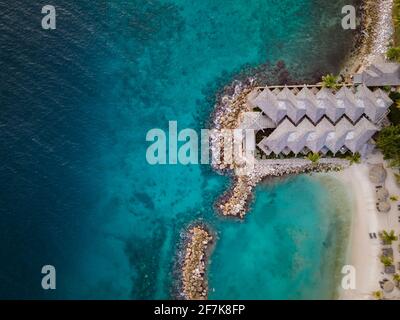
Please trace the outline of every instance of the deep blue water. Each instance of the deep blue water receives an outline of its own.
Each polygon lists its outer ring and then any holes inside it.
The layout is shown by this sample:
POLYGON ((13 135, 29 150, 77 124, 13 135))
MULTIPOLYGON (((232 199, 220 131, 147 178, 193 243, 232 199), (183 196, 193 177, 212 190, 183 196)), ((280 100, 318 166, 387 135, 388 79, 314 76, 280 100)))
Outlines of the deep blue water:
MULTIPOLYGON (((249 221, 243 224, 222 220, 213 213, 212 204, 226 187, 228 180, 215 174, 206 166, 150 166, 145 159, 147 131, 153 128, 166 129, 170 120, 178 120, 179 130, 188 127, 198 129, 208 120, 218 89, 227 84, 245 67, 284 60, 293 79, 311 79, 316 75, 338 71, 352 44, 353 34, 340 29, 340 8, 350 1, 306 0, 196 1, 168 0, 75 1, 57 0, 51 2, 57 8, 57 30, 47 31, 40 28, 42 1, 0 1, 0 298, 112 298, 135 299, 170 298, 173 284, 173 266, 180 234, 189 223, 202 218, 221 235, 220 247, 216 247, 214 263, 210 267, 210 286, 215 288, 214 298, 241 298, 245 296, 226 296, 220 285, 224 278, 213 271, 225 254, 223 248, 235 232, 249 233, 253 219, 262 219, 257 210, 263 202, 256 201, 249 221), (45 291, 40 288, 41 266, 53 264, 57 271, 57 290, 45 291)), ((307 197, 299 200, 305 212, 315 212, 313 223, 305 223, 303 232, 313 229, 315 221, 328 221, 307 197)), ((311 286, 296 294, 297 298, 313 297, 328 290, 324 286, 311 286)), ((255 298, 293 298, 282 289, 278 295, 266 291, 255 298)), ((309 190, 311 196, 325 197, 317 191, 319 182, 313 181, 309 190)), ((285 216, 289 209, 272 207, 271 214, 285 216)), ((288 262, 297 251, 289 246, 286 253, 288 262)), ((267 247, 270 234, 257 239, 267 247)), ((319 247, 321 239, 316 237, 308 240, 319 247)), ((249 250, 248 263, 252 261, 255 251, 249 250)), ((308 268, 304 277, 318 271, 308 268)), ((285 186, 275 191, 284 195, 285 186)))

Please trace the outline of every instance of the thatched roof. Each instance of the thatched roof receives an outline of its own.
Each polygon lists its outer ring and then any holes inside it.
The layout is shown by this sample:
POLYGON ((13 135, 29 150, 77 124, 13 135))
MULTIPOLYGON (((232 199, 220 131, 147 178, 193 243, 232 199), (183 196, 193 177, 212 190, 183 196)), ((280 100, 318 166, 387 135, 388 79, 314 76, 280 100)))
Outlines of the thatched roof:
POLYGON ((377 165, 375 165, 370 169, 369 174, 370 181, 376 184, 382 184, 386 180, 387 174, 387 173, 382 163, 377 165))
POLYGON ((386 201, 388 199, 389 195, 389 193, 387 189, 386 188, 382 188, 377 190, 377 197, 378 201, 386 201))
POLYGON ((382 251, 382 255, 386 257, 393 257, 393 248, 383 248, 382 251))
POLYGON ((273 121, 277 124, 282 121, 283 117, 288 117, 296 126, 302 118, 306 115, 315 125, 325 116, 335 124, 345 114, 355 124, 364 114, 374 123, 379 122, 392 103, 387 93, 381 90, 372 91, 364 85, 355 88, 348 88, 344 85, 336 94, 331 89, 323 88, 319 90, 311 90, 305 86, 299 91, 285 87, 282 89, 275 88, 272 92, 269 86, 260 91, 252 91, 247 98, 250 106, 259 108, 273 121))
POLYGON ((377 57, 373 62, 367 69, 362 72, 355 75, 354 80, 355 83, 362 83, 369 86, 377 86, 396 85, 400 85, 400 64, 392 62, 387 61, 382 57, 377 57))
POLYGON ((304 119, 296 126, 287 118, 273 131, 271 135, 263 139, 259 145, 262 150, 269 150, 277 155, 287 148, 297 154, 306 147, 313 152, 332 151, 335 155, 341 148, 345 147, 354 153, 360 152, 363 147, 371 138, 378 129, 369 121, 364 117, 355 125, 351 124, 346 118, 341 119, 335 127, 328 119, 324 118, 315 126, 306 118, 304 119))
POLYGON ((276 126, 274 122, 269 118, 264 115, 260 112, 244 112, 241 116, 240 120, 240 124, 239 128, 242 129, 257 130, 261 130, 271 128, 275 128, 276 126))
POLYGON ((390 211, 391 210, 391 206, 390 202, 386 201, 382 201, 378 203, 378 211, 382 213, 386 213, 390 211))
POLYGON ((393 292, 394 288, 395 290, 395 284, 394 286, 393 282, 389 281, 386 281, 383 286, 383 290, 387 293, 389 293, 393 292))
POLYGON ((395 266, 393 265, 389 266, 385 266, 385 273, 390 274, 395 274, 396 270, 395 266))

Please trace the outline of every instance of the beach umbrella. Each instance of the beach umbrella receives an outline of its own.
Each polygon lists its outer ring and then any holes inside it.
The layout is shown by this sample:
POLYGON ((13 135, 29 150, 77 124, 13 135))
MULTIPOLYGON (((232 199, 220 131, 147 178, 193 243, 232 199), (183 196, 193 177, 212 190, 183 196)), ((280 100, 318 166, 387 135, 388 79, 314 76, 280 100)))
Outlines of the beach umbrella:
POLYGON ((375 165, 370 169, 369 174, 370 181, 376 184, 381 184, 385 181, 387 174, 385 169, 382 164, 378 165, 375 165))
POLYGON ((377 197, 378 201, 386 201, 388 199, 389 195, 389 193, 387 189, 385 188, 380 188, 382 189, 378 189, 377 193, 377 197))
POLYGON ((386 213, 390 211, 391 210, 391 206, 389 202, 386 201, 382 201, 378 203, 378 211, 384 213, 386 213))
POLYGON ((383 286, 383 290, 387 293, 389 293, 393 292, 393 291, 395 287, 395 285, 390 281, 386 281, 383 286))

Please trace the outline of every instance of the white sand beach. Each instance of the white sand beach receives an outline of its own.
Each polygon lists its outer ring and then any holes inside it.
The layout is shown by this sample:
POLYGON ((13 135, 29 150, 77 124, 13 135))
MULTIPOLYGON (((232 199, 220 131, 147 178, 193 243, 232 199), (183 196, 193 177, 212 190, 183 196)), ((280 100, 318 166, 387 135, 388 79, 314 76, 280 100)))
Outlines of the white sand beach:
MULTIPOLYGON (((369 179, 369 172, 372 165, 383 164, 387 172, 387 176, 384 187, 389 191, 389 196, 400 196, 400 188, 396 183, 394 173, 379 151, 370 155, 361 164, 353 165, 349 168, 339 173, 332 173, 332 175, 342 181, 347 187, 353 198, 353 218, 347 256, 346 263, 355 267, 356 271, 356 290, 340 290, 339 298, 349 300, 373 299, 372 292, 381 290, 379 282, 385 279, 392 281, 392 276, 383 273, 384 268, 380 260, 382 252, 382 245, 378 233, 383 230, 389 231, 394 230, 398 237, 400 232, 400 212, 398 208, 399 201, 391 201, 391 210, 387 213, 379 213, 376 207, 376 185, 369 179), (369 237, 371 233, 377 234, 377 239, 369 237)), ((393 33, 392 14, 393 0, 388 0, 366 1, 367 18, 364 32, 366 33, 362 47, 356 56, 349 60, 355 71, 361 65, 361 70, 379 56, 385 54, 393 33)), ((399 273, 398 265, 400 261, 399 240, 392 244, 394 255, 394 263, 396 267, 396 272, 399 273)), ((385 293, 385 299, 400 299, 400 290, 396 289, 391 294, 385 293)))
MULTIPOLYGON (((378 236, 379 231, 386 230, 395 230, 397 236, 400 232, 399 212, 397 206, 399 202, 392 201, 392 207, 390 213, 379 213, 376 207, 376 186, 369 180, 369 171, 371 166, 375 164, 384 164, 388 174, 385 185, 389 192, 390 196, 400 196, 400 188, 396 185, 394 174, 384 161, 381 153, 377 153, 370 156, 361 164, 353 165, 349 168, 339 173, 332 173, 332 175, 342 181, 347 187, 353 198, 353 219, 346 263, 355 267, 356 271, 356 290, 345 290, 341 289, 339 299, 351 300, 372 299, 372 292, 380 290, 379 280, 387 279, 392 280, 392 276, 383 273, 383 266, 380 261, 382 247, 380 239, 370 239, 369 233, 376 233, 378 236)), ((394 251, 394 259, 397 271, 397 265, 400 260, 400 255, 397 249, 399 242, 395 241, 392 246, 394 251)), ((400 290, 396 289, 391 293, 384 297, 388 299, 396 299, 400 298, 400 290)))
POLYGON ((375 192, 373 184, 368 180, 368 167, 366 164, 354 165, 342 172, 333 175, 340 179, 347 187, 353 198, 353 218, 349 244, 346 261, 347 265, 353 265, 356 269, 356 290, 341 290, 340 295, 340 299, 368 299, 372 291, 376 290, 380 271, 379 258, 379 240, 370 239, 369 233, 378 233, 378 219, 375 207, 375 192))

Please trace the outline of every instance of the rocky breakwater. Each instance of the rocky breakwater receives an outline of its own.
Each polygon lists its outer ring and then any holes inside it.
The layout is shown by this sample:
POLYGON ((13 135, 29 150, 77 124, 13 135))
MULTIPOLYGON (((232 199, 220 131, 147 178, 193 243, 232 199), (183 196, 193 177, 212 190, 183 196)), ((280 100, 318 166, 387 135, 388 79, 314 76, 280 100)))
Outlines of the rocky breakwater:
POLYGON ((239 176, 233 178, 233 182, 231 188, 217 201, 216 206, 217 211, 221 214, 225 216, 231 216, 238 217, 243 219, 248 209, 248 207, 252 200, 253 190, 256 185, 258 181, 249 177, 245 176, 239 176))
POLYGON ((242 113, 252 110, 247 103, 247 97, 252 89, 252 81, 248 80, 246 85, 239 81, 234 81, 228 88, 227 92, 220 97, 212 117, 212 127, 213 131, 211 135, 211 152, 213 156, 212 166, 214 170, 221 174, 227 175, 232 177, 232 181, 231 188, 217 201, 216 206, 217 211, 225 216, 233 216, 243 218, 246 210, 246 205, 250 202, 253 189, 258 181, 249 175, 237 175, 236 170, 242 168, 243 163, 237 163, 235 160, 230 163, 224 162, 224 141, 223 130, 233 130, 239 127, 239 120, 242 113))
POLYGON ((253 172, 246 176, 235 176, 230 189, 216 202, 216 210, 225 216, 233 216, 243 219, 248 211, 253 197, 253 191, 257 184, 270 177, 281 177, 305 173, 339 171, 343 169, 347 164, 344 162, 340 164, 336 163, 320 163, 316 164, 306 160, 301 159, 297 162, 295 158, 290 164, 281 163, 276 165, 277 161, 273 161, 275 164, 261 161, 257 162, 253 172))
MULTIPOLYGON (((239 122, 240 116, 243 112, 250 111, 250 109, 247 105, 247 97, 251 90, 252 89, 245 86, 239 81, 235 81, 229 88, 230 93, 224 95, 219 98, 219 102, 216 104, 211 123, 210 146, 212 157, 212 166, 214 170, 222 174, 233 175, 235 169, 239 165, 233 161, 225 161, 224 156, 225 152, 224 147, 227 147, 224 143, 226 136, 224 136, 226 130, 233 130, 239 127, 239 122)), ((228 154, 232 154, 229 151, 228 154)))
POLYGON ((207 299, 208 293, 208 285, 206 277, 206 269, 208 262, 208 257, 213 241, 213 237, 209 231, 203 226, 194 226, 189 229, 187 233, 187 241, 184 252, 182 271, 182 295, 187 300, 203 300, 207 299))

